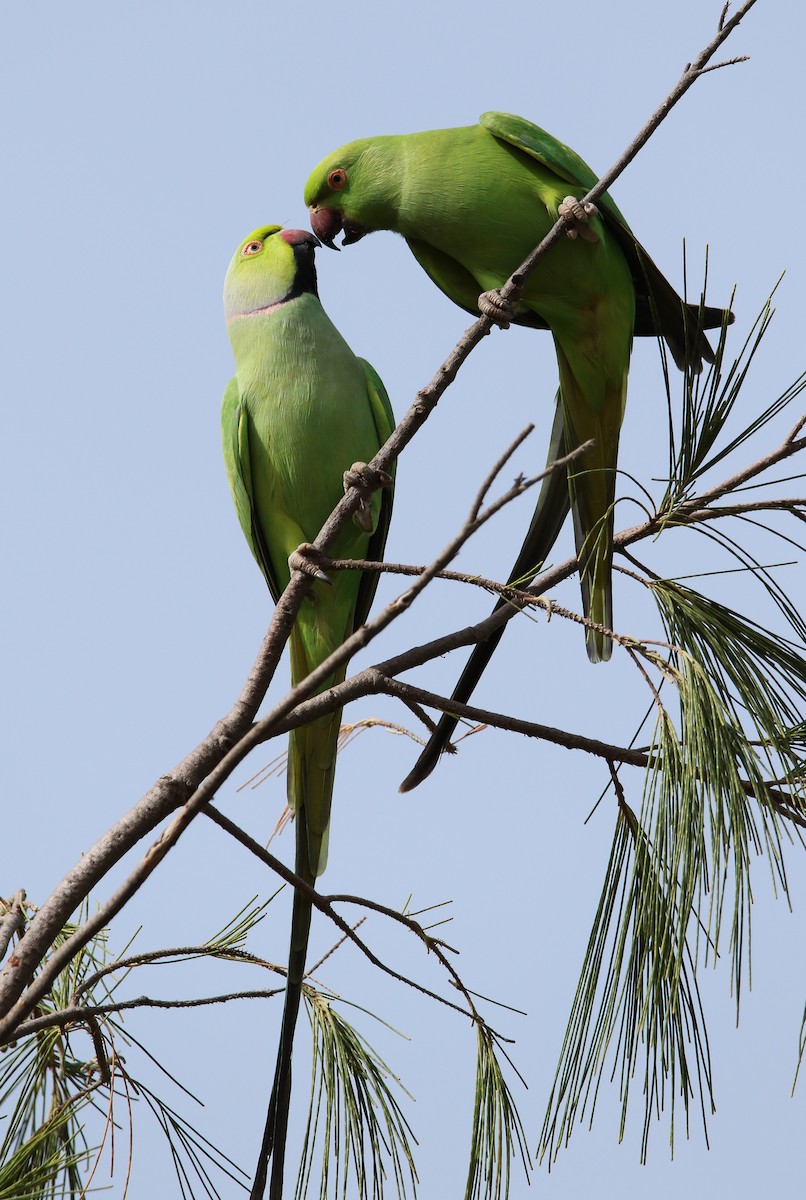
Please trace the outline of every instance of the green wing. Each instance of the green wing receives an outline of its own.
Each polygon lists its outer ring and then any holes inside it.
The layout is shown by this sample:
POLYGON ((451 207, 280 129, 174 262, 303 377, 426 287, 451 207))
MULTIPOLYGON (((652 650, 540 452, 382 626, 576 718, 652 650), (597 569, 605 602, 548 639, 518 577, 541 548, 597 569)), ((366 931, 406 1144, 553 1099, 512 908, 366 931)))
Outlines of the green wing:
MULTIPOLYGON (((608 193, 598 201, 601 216, 627 259, 636 293, 635 335, 640 336, 657 336, 659 330, 666 339, 678 366, 684 366, 686 344, 695 345, 698 312, 695 306, 688 306, 684 317, 682 300, 631 232, 626 220, 608 193)), ((480 116, 480 124, 495 137, 523 151, 555 174, 581 196, 597 183, 597 175, 573 150, 536 125, 516 115, 488 111, 480 116)), ((473 275, 453 258, 422 240, 406 239, 415 258, 436 285, 452 300, 472 315, 477 316, 479 287, 473 275)), ((547 322, 535 312, 523 307, 513 319, 514 323, 531 328, 549 329, 547 322)), ((703 328, 718 327, 722 322, 722 309, 705 309, 703 328)), ((701 353, 710 361, 712 357, 706 341, 702 339, 701 353)))
MULTIPOLYGON (((451 300, 477 319, 479 315, 478 299, 481 289, 473 274, 449 255, 423 241, 407 238, 407 243, 417 262, 441 291, 451 300)), ((549 326, 546 321, 533 311, 525 308, 512 317, 513 323, 527 327, 547 330, 549 326)))
MULTIPOLYGON (((368 399, 380 447, 386 442, 393 431, 396 423, 389 398, 383 383, 375 370, 366 360, 359 358, 366 378, 368 399)), ((390 524, 393 494, 393 488, 382 488, 380 494, 380 508, 379 517, 367 548, 367 559, 382 560, 390 524)), ((362 574, 357 597, 353 629, 365 624, 379 580, 378 572, 362 574)), ((395 463, 390 472, 394 478, 396 467, 395 463)))
MULTIPOLYGON (((519 116, 494 111, 481 114, 480 124, 496 137, 524 151, 573 187, 589 190, 598 182, 598 176, 571 148, 560 142, 543 129, 519 116)), ((598 206, 629 233, 627 222, 610 196, 606 192, 598 201, 598 206)))
POLYGON ((256 507, 253 487, 249 443, 249 419, 246 407, 242 403, 236 376, 226 386, 222 404, 222 437, 224 458, 229 483, 240 525, 255 559, 264 575, 275 603, 282 590, 272 567, 268 548, 262 535, 256 507))
MULTIPOLYGON (((635 332, 637 336, 662 336, 666 341, 677 366, 684 371, 687 361, 695 363, 702 359, 713 363, 713 352, 702 331, 711 328, 720 328, 726 319, 732 320, 732 315, 716 307, 703 308, 685 303, 634 236, 620 211, 607 192, 596 202, 607 228, 619 245, 629 265, 636 295, 635 332)), ((489 112, 480 117, 480 124, 496 137, 524 151, 569 184, 587 191, 597 182, 597 176, 574 151, 531 122, 512 114, 489 112)))

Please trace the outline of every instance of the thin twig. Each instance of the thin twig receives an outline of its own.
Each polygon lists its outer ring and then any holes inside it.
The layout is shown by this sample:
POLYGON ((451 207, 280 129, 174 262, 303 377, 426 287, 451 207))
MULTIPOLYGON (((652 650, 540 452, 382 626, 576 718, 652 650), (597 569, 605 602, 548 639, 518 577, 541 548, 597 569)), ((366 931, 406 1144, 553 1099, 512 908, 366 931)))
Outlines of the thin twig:
POLYGON ((473 1020, 478 1018, 470 994, 441 949, 442 943, 428 935, 419 923, 401 913, 360 897, 343 898, 348 902, 365 906, 402 924, 423 941, 428 952, 434 954, 468 1004, 470 1012, 384 964, 334 909, 333 902, 342 898, 325 896, 309 885, 239 827, 211 805, 204 810, 205 815, 247 849, 256 857, 308 899, 312 905, 329 918, 341 930, 342 934, 356 946, 374 966, 389 976, 473 1020))
MULTIPOLYGON (((310 967, 306 967, 305 974, 306 979, 316 974, 321 966, 346 943, 347 939, 346 934, 340 938, 310 967)), ((364 915, 356 922, 351 927, 354 933, 367 919, 364 915)))
MULTIPOLYGON (((614 536, 613 543, 616 551, 656 535, 672 525, 692 525, 698 522, 698 515, 712 500, 720 498, 734 487, 738 487, 772 467, 806 448, 806 439, 794 440, 794 434, 803 426, 801 421, 774 451, 700 495, 696 496, 676 510, 674 522, 662 514, 656 514, 646 521, 623 530, 614 536)), ((453 650, 469 647, 483 641, 519 613, 520 609, 506 604, 478 623, 431 640, 377 664, 377 669, 386 675, 394 676, 422 665, 453 650)), ((536 581, 522 590, 525 596, 540 596, 578 572, 578 559, 574 556, 542 573, 536 581)))
MULTIPOLYGON (((24 1021, 15 1031, 14 1035, 1 1045, 36 1034, 47 1028, 64 1028, 70 1026, 89 1025, 91 1020, 138 1008, 168 1009, 202 1007, 243 999, 266 999, 285 993, 284 983, 277 988, 234 992, 215 996, 176 1000, 168 1000, 142 996, 128 1000, 100 1005, 84 1006, 75 1006, 24 1021)), ((263 964, 282 977, 286 975, 286 967, 263 964)))
POLYGON ((171 965, 179 961, 187 961, 192 958, 211 958, 237 961, 274 969, 273 965, 253 954, 235 947, 221 948, 208 944, 171 948, 149 951, 119 959, 104 965, 96 971, 82 980, 81 984, 72 992, 71 1000, 74 1005, 80 997, 93 989, 99 981, 108 975, 146 965, 171 965))
MULTIPOLYGON (((412 699, 421 704, 476 722, 546 741, 569 750, 583 751, 608 762, 618 762, 646 769, 650 767, 664 768, 660 754, 649 754, 637 749, 614 745, 535 722, 531 722, 454 701, 386 676, 385 685, 378 687, 382 693, 412 699)), ((792 796, 767 783, 764 787, 765 799, 782 815, 801 827, 806 828, 806 813, 792 806, 792 796)), ((755 797, 756 793, 750 782, 740 780, 740 785, 748 796, 755 797)), ((370 668, 376 674, 377 668, 370 668)))
MULTIPOLYGON (((598 181, 581 200, 582 204, 595 203, 623 172, 690 87, 703 75, 709 61, 757 0, 746 0, 731 19, 720 24, 716 35, 691 64, 687 65, 678 82, 611 168, 599 177, 598 181)), ((501 297, 512 304, 517 302, 526 279, 548 250, 565 235, 567 229, 574 221, 574 216, 570 214, 559 218, 551 230, 520 267, 500 290, 501 297)), ((734 61, 746 61, 742 58, 734 61)))
POLYGON ((84 1024, 88 1027, 95 1051, 100 1084, 108 1087, 111 1082, 110 1068, 103 1035, 96 1014, 88 1011, 84 1024))
MULTIPOLYGON (((519 479, 504 493, 480 513, 479 506, 495 477, 531 430, 530 426, 514 441, 489 474, 475 500, 468 517, 457 535, 417 577, 411 587, 392 601, 377 616, 355 631, 345 642, 288 692, 284 698, 263 718, 253 726, 219 766, 223 769, 226 762, 229 773, 248 753, 305 701, 314 696, 320 686, 325 683, 337 668, 352 658, 412 605, 414 600, 448 563, 456 557, 469 539, 489 520, 526 490, 555 470, 563 470, 590 448, 591 443, 587 442, 555 461, 539 474, 529 479, 519 479)), ((199 790, 212 794, 209 776, 199 790)), ((196 805, 197 795, 188 804, 196 805)))

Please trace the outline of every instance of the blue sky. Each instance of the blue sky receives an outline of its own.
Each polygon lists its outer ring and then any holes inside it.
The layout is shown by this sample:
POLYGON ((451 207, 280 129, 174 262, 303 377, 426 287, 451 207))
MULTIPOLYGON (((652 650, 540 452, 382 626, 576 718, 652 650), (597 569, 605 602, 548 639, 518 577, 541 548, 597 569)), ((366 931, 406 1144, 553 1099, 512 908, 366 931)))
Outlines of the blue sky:
MULTIPOLYGON (((682 0, 662 10, 641 0, 580 1, 572 8, 528 0, 493 9, 479 3, 307 5, 300 13, 247 0, 226 4, 40 4, 5 8, 0 39, 4 164, 2 243, 5 426, 2 453, 4 595, 4 834, 0 848, 0 893, 22 886, 39 902, 94 839, 203 736, 232 703, 265 631, 271 603, 237 526, 219 451, 218 408, 232 365, 220 304, 224 271, 236 244, 265 221, 306 227, 302 184, 322 155, 352 137, 472 123, 487 108, 522 113, 573 146, 594 169, 607 169, 714 31, 719 4, 682 0)), ((516 1093, 534 1146, 612 837, 612 801, 583 823, 605 781, 601 765, 492 731, 474 737, 417 792, 396 793, 416 754, 409 740, 373 730, 342 755, 336 787, 327 890, 367 895, 393 906, 454 900, 446 938, 461 951, 458 967, 471 988, 529 1012, 498 1019, 530 1090, 516 1093)), ((709 75, 695 86, 612 190, 623 212, 660 267, 679 287, 684 236, 692 279, 709 246, 709 297, 723 303, 736 286, 736 348, 783 269, 776 320, 744 394, 744 416, 768 403, 802 371, 806 263, 799 205, 806 178, 802 149, 802 15, 761 0, 725 49, 751 62, 709 75)), ((794 917, 774 894, 765 863, 756 866, 753 982, 737 1032, 725 967, 704 975, 717 1100, 708 1150, 696 1126, 670 1162, 664 1121, 652 1131, 649 1165, 639 1165, 640 1105, 619 1147, 616 1091, 604 1088, 592 1133, 580 1128, 550 1175, 537 1172, 533 1193, 564 1200, 592 1191, 631 1197, 773 1192, 784 1199, 802 1194, 804 1093, 790 1097, 804 997, 802 859, 791 847, 794 917)), ((557 373, 550 338, 518 329, 486 338, 401 463, 389 558, 423 563, 453 535, 491 463, 529 420, 539 425, 516 470, 541 460, 557 373)), ((400 239, 381 233, 340 255, 319 254, 321 300, 353 348, 374 363, 401 415, 469 322, 430 284, 400 239)), ((420 1143, 421 1196, 459 1195, 472 1110, 473 1032, 460 1020, 369 973, 352 950, 339 952, 325 980, 402 1030, 409 1042, 366 1028, 417 1100, 407 1111, 420 1143)), ((248 1171, 256 1153, 270 1081, 280 1005, 250 1003, 235 1011, 130 1017, 130 1027, 207 1103, 197 1120, 248 1171)), ((646 695, 622 655, 597 670, 588 666, 578 630, 526 620, 511 628, 477 696, 479 703, 618 742, 631 736, 646 695)), ((141 948, 191 943, 212 933, 248 899, 274 890, 269 874, 201 820, 114 927, 115 946, 142 923, 141 948)), ((645 341, 634 351, 621 465, 647 481, 665 466, 665 412, 655 346, 645 341)), ((369 662, 483 615, 487 599, 443 585, 358 661, 369 662)), ((275 750, 255 755, 217 799, 223 809, 264 841, 284 806, 284 782, 235 791, 275 750)), ((262 976, 198 969, 141 973, 131 994, 174 995, 262 985, 262 976)), ((503 578, 528 514, 515 506, 463 552, 462 568, 503 578)), ((143 1113, 137 1133, 131 1197, 177 1196, 166 1153, 143 1113)), ((374 918, 363 928, 387 958, 434 986, 435 965, 374 918)), ((622 580, 615 596, 617 628, 652 635, 652 613, 622 580)), ((284 961, 288 911, 280 900, 255 935, 255 952, 284 961)), ((692 537, 671 550, 677 571, 711 566, 692 537)), ((458 664, 448 658, 422 671, 422 685, 450 690, 458 664)), ((714 583, 714 594, 738 605, 758 595, 736 579, 714 583)), ((348 714, 408 721, 400 707, 378 700, 348 714)), ((750 447, 760 456, 794 423, 794 411, 750 447)), ((785 568, 780 581, 794 593, 803 588, 802 568, 785 568)), ((334 939, 322 924, 314 930, 314 956, 334 939)), ((297 1100, 303 1100, 308 1075, 301 1041, 297 1100)), ((290 860, 291 837, 274 844, 290 860)))

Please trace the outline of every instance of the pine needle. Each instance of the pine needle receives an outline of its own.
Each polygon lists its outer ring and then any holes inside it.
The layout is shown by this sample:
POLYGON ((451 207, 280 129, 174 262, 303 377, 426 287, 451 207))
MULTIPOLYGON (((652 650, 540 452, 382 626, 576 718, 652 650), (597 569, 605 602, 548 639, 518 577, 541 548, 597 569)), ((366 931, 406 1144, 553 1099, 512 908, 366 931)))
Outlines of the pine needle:
POLYGON ((510 1188, 512 1158, 517 1150, 528 1182, 531 1166, 525 1135, 519 1114, 496 1054, 495 1037, 485 1025, 477 1024, 477 1057, 476 1090, 471 1140, 471 1150, 465 1200, 507 1200, 510 1188))
POLYGON ((300 1200, 307 1196, 317 1158, 321 1160, 318 1193, 321 1200, 330 1196, 353 1200, 383 1200, 389 1173, 399 1200, 415 1195, 417 1179, 414 1160, 415 1138, 389 1083, 401 1084, 368 1043, 335 1009, 329 997, 307 985, 303 994, 313 1033, 311 1098, 295 1195, 300 1200))

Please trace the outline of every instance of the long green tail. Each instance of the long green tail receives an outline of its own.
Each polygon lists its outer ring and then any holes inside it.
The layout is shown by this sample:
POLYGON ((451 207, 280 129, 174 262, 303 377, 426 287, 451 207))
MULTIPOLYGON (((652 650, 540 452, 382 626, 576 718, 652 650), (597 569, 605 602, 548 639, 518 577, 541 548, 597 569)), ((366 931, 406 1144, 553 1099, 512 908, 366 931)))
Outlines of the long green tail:
MULTIPOLYGON (((570 503, 566 471, 558 469, 543 480, 532 519, 517 559, 510 573, 508 582, 514 584, 522 580, 547 560, 568 514, 570 503)), ((431 773, 449 742, 459 720, 456 716, 444 714, 409 774, 399 787, 400 792, 412 791, 431 773)), ((476 645, 452 694, 452 699, 459 703, 467 703, 494 653, 507 625, 503 625, 485 641, 476 645)), ((564 453, 564 434, 562 410, 559 391, 556 400, 557 405, 546 464, 550 464, 564 453)), ((502 599, 495 604, 494 613, 509 602, 502 599)))
MULTIPOLYGON (((577 552, 584 616, 597 625, 612 630, 612 571, 615 499, 619 437, 626 395, 626 369, 620 383, 607 383, 598 412, 588 401, 581 389, 563 349, 555 339, 560 376, 567 453, 591 439, 595 444, 568 468, 568 483, 577 552)), ((587 627, 585 636, 588 656, 592 663, 609 661, 612 653, 612 639, 599 629, 587 627)))
MULTIPOLYGON (((311 888, 326 864, 329 819, 341 716, 340 710, 290 732, 288 754, 288 800, 295 813, 296 854, 295 871, 311 888)), ((264 1134, 249 1200, 263 1200, 270 1161, 269 1200, 282 1200, 284 1164, 291 1095, 293 1042, 302 993, 312 910, 311 900, 294 891, 286 990, 277 1059, 264 1134)), ((291 636, 292 682, 302 679, 309 671, 301 641, 296 629, 291 636)), ((323 686, 322 691, 345 678, 345 667, 323 686)))

